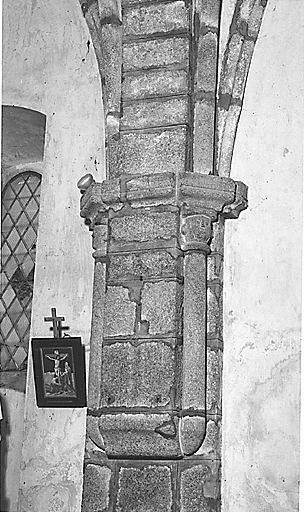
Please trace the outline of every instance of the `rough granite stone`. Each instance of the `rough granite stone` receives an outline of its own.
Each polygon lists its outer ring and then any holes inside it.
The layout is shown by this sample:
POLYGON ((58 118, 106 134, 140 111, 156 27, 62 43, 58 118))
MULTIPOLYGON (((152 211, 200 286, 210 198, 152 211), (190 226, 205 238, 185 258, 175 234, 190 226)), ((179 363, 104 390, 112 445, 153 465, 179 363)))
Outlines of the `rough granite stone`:
POLYGON ((202 91, 209 92, 214 92, 216 88, 217 60, 217 34, 210 32, 205 35, 200 37, 198 42, 197 63, 197 67, 195 77, 195 92, 202 91))
POLYGON ((166 465, 147 464, 142 467, 121 467, 119 473, 118 492, 116 512, 171 512, 172 508, 172 468, 166 465))
POLYGON ((105 449, 108 456, 123 458, 128 458, 132 457, 141 458, 150 457, 157 458, 161 455, 164 458, 175 458, 181 455, 178 437, 178 424, 176 418, 172 419, 171 415, 167 414, 151 414, 145 413, 132 414, 119 413, 115 414, 103 414, 99 419, 99 427, 105 443, 105 449))
POLYGON ((213 460, 221 458, 221 422, 219 418, 215 420, 211 418, 207 418, 206 431, 206 435, 203 443, 195 455, 201 456, 207 459, 211 459, 213 460))
POLYGON ((185 31, 189 29, 189 13, 188 9, 183 1, 176 1, 171 3, 157 4, 140 7, 134 7, 125 9, 123 19, 123 36, 129 36, 159 33, 168 33, 178 31, 185 31))
POLYGON ((205 337, 206 329, 205 325, 206 315, 206 259, 204 254, 198 253, 189 253, 184 258, 184 304, 183 309, 184 319, 183 323, 184 339, 183 382, 183 409, 205 410, 205 405, 206 354, 205 347, 205 337))
POLYGON ((237 33, 233 34, 229 42, 227 53, 225 57, 224 64, 221 72, 220 83, 220 94, 226 94, 231 95, 232 93, 234 82, 239 56, 241 52, 243 43, 243 38, 237 33))
POLYGON ((176 98, 163 100, 145 100, 123 106, 123 116, 121 120, 121 128, 130 130, 142 128, 157 127, 180 124, 184 124, 187 122, 188 110, 188 101, 187 97, 181 98, 176 98))
POLYGON ((143 343, 136 347, 133 346, 129 343, 118 343, 103 347, 103 356, 101 372, 102 376, 101 393, 101 407, 119 407, 123 406, 128 407, 154 407, 165 406, 170 403, 170 391, 174 383, 175 357, 174 349, 170 346, 160 341, 143 343))
POLYGON ((109 490, 111 475, 111 471, 110 467, 91 464, 89 464, 85 467, 84 476, 83 496, 81 512, 105 512, 108 510, 109 498, 109 490))
POLYGON ((169 172, 178 174, 184 172, 185 168, 186 146, 186 127, 144 133, 140 132, 130 133, 126 133, 122 132, 119 141, 111 140, 110 153, 110 172, 113 177, 123 173, 130 174, 147 174, 169 172))
POLYGON ((182 463, 180 464, 186 468, 182 470, 181 477, 180 501, 181 503, 180 512, 220 512, 219 479, 219 468, 217 463, 207 462, 193 463, 187 466, 182 463))
POLYGON ((144 284, 142 294, 142 299, 141 320, 148 321, 149 324, 148 331, 150 335, 161 334, 159 335, 172 333, 177 334, 180 329, 182 299, 181 294, 181 285, 174 281, 161 281, 156 283, 148 283, 144 284))
POLYGON ((105 314, 104 319, 104 337, 130 335, 134 333, 135 317, 136 303, 130 300, 129 293, 129 289, 121 286, 109 286, 106 292, 105 314))
POLYGON ((122 87, 123 100, 139 99, 161 95, 172 95, 176 94, 187 93, 188 87, 188 78, 186 70, 181 69, 173 70, 162 69, 160 70, 144 70, 140 73, 125 75, 123 80, 122 87))
POLYGON ((213 158, 214 136, 214 104, 203 100, 196 102, 194 116, 194 172, 208 175, 213 172, 213 158))
POLYGON ((175 175, 167 173, 159 173, 148 176, 137 176, 128 180, 125 186, 127 200, 138 200, 142 201, 144 199, 157 198, 161 199, 165 197, 175 196, 175 175))
POLYGON ((205 418, 201 416, 185 416, 181 418, 180 437, 181 448, 184 454, 189 456, 193 454, 198 451, 201 446, 205 436, 205 431, 206 425, 205 418))
POLYGON ((247 76, 254 48, 255 43, 252 41, 244 41, 237 66, 236 71, 233 87, 233 97, 241 100, 243 96, 245 88, 247 76))
POLYGON ((177 235, 177 214, 174 212, 139 211, 132 215, 119 216, 114 218, 110 221, 112 240, 127 242, 138 242, 156 240, 160 239, 169 240, 177 235))
POLYGON ((176 64, 184 64, 186 67, 189 55, 189 40, 185 37, 172 37, 172 38, 133 42, 131 43, 125 43, 123 47, 123 71, 129 71, 139 69, 145 69, 154 68, 176 64))
POLYGON ((222 333, 223 326, 222 323, 222 288, 219 284, 214 286, 210 285, 207 290, 207 334, 210 335, 211 333, 218 334, 222 333))
POLYGON ((219 17, 220 5, 222 0, 201 0, 197 4, 197 11, 200 17, 200 23, 208 27, 217 28, 219 24, 219 17))
POLYGON ((236 105, 231 105, 228 111, 219 109, 219 121, 221 125, 221 129, 219 141, 218 155, 218 159, 217 168, 220 176, 225 177, 230 177, 231 167, 232 153, 233 151, 236 132, 241 111, 241 107, 236 105))
POLYGON ((221 410, 221 383, 222 361, 222 350, 214 350, 207 346, 207 365, 206 402, 206 406, 207 410, 211 412, 216 413, 221 410))
POLYGON ((108 271, 110 279, 120 279, 124 278, 128 279, 133 278, 144 278, 164 276, 165 277, 175 277, 176 275, 180 275, 180 258, 177 259, 177 254, 175 254, 171 251, 149 251, 145 252, 141 252, 128 254, 116 254, 110 255, 108 271))
POLYGON ((222 283, 223 277, 223 256, 220 254, 216 254, 212 253, 208 255, 207 260, 207 277, 208 281, 215 280, 220 280, 222 283))

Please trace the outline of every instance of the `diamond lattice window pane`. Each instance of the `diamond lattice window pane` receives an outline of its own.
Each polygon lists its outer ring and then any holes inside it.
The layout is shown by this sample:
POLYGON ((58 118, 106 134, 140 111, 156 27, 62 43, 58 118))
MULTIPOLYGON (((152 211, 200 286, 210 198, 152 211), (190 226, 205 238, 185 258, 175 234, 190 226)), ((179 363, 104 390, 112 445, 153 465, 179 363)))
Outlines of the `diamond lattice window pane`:
POLYGON ((1 346, 1 370, 8 370, 20 369, 27 360, 34 275, 35 251, 37 236, 39 203, 41 176, 34 172, 27 171, 13 178, 6 186, 2 195, 2 241, 1 245, 2 253, 1 298, 0 302, 1 306, 0 326, 3 339, 1 346))

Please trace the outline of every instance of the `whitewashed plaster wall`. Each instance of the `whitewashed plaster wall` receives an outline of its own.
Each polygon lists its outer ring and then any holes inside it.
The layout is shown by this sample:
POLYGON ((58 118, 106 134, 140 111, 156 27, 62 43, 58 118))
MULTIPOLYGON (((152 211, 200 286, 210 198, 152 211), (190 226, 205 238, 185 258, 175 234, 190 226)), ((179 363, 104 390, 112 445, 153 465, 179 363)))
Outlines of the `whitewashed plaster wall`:
MULTIPOLYGON (((79 216, 79 204, 80 194, 75 184, 84 173, 90 172, 100 181, 104 178, 103 121, 100 83, 97 65, 87 28, 78 2, 71 0, 52 2, 45 0, 17 0, 12 3, 5 0, 3 8, 3 104, 20 106, 43 112, 47 117, 45 153, 45 172, 42 182, 39 233, 37 249, 31 337, 52 336, 49 324, 44 323, 44 316, 49 316, 51 307, 57 307, 57 313, 66 317, 65 325, 70 326, 69 335, 81 335, 84 343, 88 345, 91 308, 91 297, 93 265, 90 235, 79 216)), ((65 511, 75 511, 80 508, 85 427, 85 409, 38 409, 36 405, 31 357, 29 363, 26 397, 20 484, 19 511, 48 512, 56 510, 65 511)), ((16 512, 16 495, 10 495, 9 511, 16 512)), ((18 490, 18 482, 13 482, 14 488, 18 490)), ((13 421, 21 421, 15 414, 13 421)), ((18 466, 18 459, 11 463, 18 466)))
POLYGON ((223 512, 294 512, 298 511, 300 346, 301 308, 302 218, 303 92, 303 17, 303 4, 301 0, 269 0, 248 78, 245 100, 235 148, 231 177, 245 182, 249 187, 249 208, 241 214, 239 220, 226 222, 224 341, 225 339, 223 413, 223 512))

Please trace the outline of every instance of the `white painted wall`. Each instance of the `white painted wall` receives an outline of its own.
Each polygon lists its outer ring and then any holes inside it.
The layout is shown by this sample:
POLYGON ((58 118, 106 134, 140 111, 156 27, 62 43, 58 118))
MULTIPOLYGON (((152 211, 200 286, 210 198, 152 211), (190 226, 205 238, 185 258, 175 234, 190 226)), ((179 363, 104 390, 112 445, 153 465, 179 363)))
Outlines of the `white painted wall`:
MULTIPOLYGON (((40 228, 37 250, 31 337, 53 336, 43 319, 50 314, 50 307, 57 307, 57 313, 65 317, 65 324, 70 326, 70 335, 80 335, 86 345, 89 341, 93 264, 90 234, 79 216, 79 192, 76 186, 78 179, 87 172, 92 172, 100 182, 104 177, 103 120, 100 81, 92 45, 88 48, 89 35, 78 1, 64 0, 60 2, 16 0, 13 6, 9 1, 4 2, 3 23, 3 103, 25 107, 43 112, 47 117, 45 156, 45 172, 41 189, 40 228)), ((55 510, 76 512, 80 508, 86 411, 82 409, 38 409, 36 405, 32 368, 30 357, 25 408, 26 420, 23 436, 19 507, 18 511, 47 512, 55 510)), ((7 497, 11 500, 8 511, 15 512, 16 494, 7 497)), ((10 459, 11 466, 18 466, 18 459, 10 459)), ((15 415, 14 421, 22 421, 21 415, 15 415)), ((17 493, 19 482, 15 481, 14 487, 17 493)))
POLYGON ((303 24, 301 20, 302 0, 269 0, 258 42, 255 51, 247 84, 245 101, 235 148, 231 177, 245 182, 249 187, 249 207, 237 221, 226 221, 225 273, 225 300, 223 430, 223 512, 296 512, 298 508, 299 434, 299 415, 301 300, 302 226, 303 84, 303 24))

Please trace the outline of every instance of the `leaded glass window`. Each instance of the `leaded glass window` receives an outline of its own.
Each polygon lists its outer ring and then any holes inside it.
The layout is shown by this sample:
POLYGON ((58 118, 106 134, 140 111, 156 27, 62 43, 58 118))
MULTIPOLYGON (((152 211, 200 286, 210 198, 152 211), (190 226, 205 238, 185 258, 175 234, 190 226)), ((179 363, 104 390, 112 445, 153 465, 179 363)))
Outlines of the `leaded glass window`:
POLYGON ((33 290, 36 247, 38 224, 41 175, 30 170, 19 174, 10 180, 6 185, 2 193, 2 218, 1 241, 1 280, 0 313, 0 356, 1 370, 20 370, 26 367, 29 339, 33 290))

